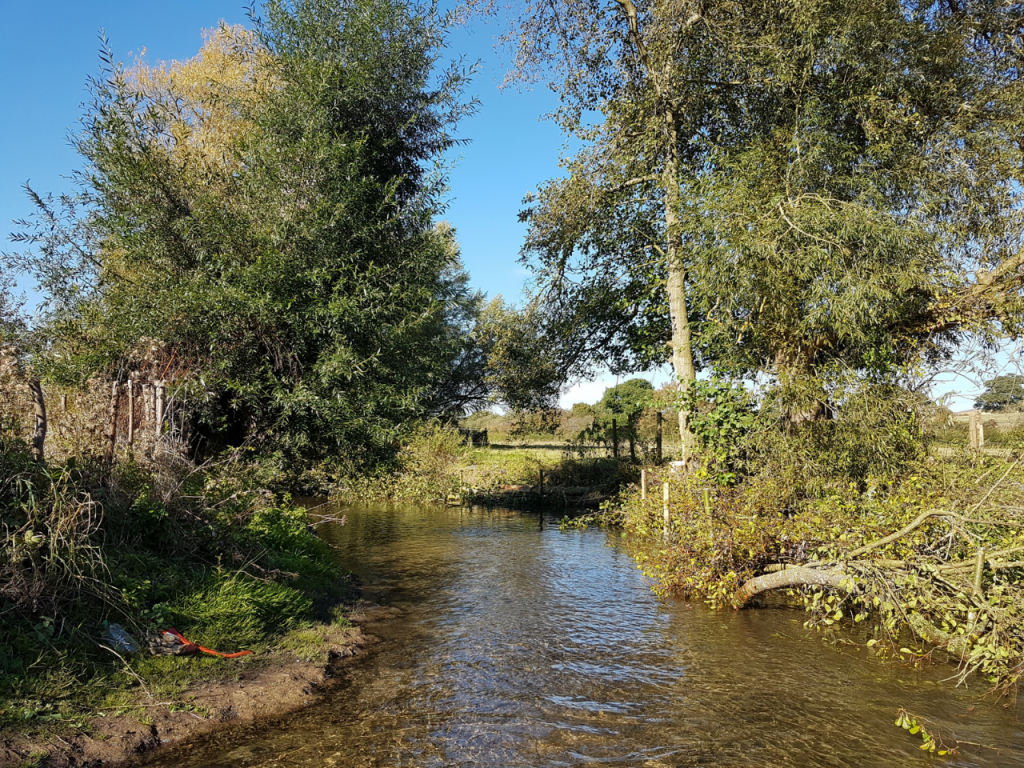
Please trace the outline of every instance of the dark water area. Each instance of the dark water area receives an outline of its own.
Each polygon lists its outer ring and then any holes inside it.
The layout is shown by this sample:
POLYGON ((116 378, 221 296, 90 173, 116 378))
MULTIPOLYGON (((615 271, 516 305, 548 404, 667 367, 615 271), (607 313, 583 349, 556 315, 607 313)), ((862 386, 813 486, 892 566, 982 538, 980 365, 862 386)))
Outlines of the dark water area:
POLYGON ((364 598, 398 610, 397 617, 371 628, 382 640, 373 654, 342 669, 342 679, 314 706, 276 721, 222 731, 161 756, 147 765, 200 767, 299 766, 420 766, 705 766, 712 768, 759 766, 1024 766, 1024 733, 1015 708, 986 698, 983 680, 961 689, 942 681, 956 671, 940 663, 922 670, 873 658, 865 649, 831 645, 803 628, 804 614, 789 609, 717 611, 654 596, 622 540, 601 530, 559 532, 555 518, 504 510, 358 507, 343 509, 350 522, 325 533, 365 586, 364 598), (893 724, 900 706, 928 719, 940 730, 991 748, 963 745, 957 757, 932 757, 918 750, 921 741, 893 724))

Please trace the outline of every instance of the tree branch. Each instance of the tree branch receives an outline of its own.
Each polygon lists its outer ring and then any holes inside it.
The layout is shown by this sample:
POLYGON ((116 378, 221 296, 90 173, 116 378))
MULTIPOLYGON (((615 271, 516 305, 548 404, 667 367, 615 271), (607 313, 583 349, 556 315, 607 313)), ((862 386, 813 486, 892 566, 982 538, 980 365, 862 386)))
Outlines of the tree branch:
POLYGON ((827 586, 837 589, 845 589, 849 592, 854 591, 854 584, 851 575, 835 569, 823 570, 797 566, 773 573, 767 574, 748 580, 734 593, 734 599, 739 606, 743 605, 752 597, 763 592, 781 588, 809 585, 827 586))

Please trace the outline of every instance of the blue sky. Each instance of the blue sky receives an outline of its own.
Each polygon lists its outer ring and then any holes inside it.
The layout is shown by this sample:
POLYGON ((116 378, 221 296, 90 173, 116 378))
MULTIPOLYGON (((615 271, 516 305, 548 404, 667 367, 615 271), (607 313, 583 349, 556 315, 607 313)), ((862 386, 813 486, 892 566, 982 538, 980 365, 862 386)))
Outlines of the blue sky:
MULTIPOLYGON (((34 0, 0 0, 0 26, 6 42, 0 49, 0 103, 5 108, 0 126, 0 247, 9 248, 6 239, 12 220, 28 216, 32 209, 21 187, 28 180, 40 193, 70 191, 66 177, 79 163, 66 138, 81 116, 87 76, 98 72, 99 30, 104 28, 118 60, 127 60, 144 49, 150 63, 193 57, 202 45, 201 31, 222 21, 246 24, 245 7, 239 0, 181 0, 161 3, 138 0, 34 0)), ((472 142, 460 150, 461 156, 450 176, 451 204, 445 216, 456 228, 472 284, 492 297, 500 294, 513 301, 519 299, 527 274, 517 260, 525 229, 516 219, 523 196, 541 182, 559 174, 558 160, 565 139, 555 125, 541 117, 557 105, 554 96, 543 88, 524 93, 498 87, 504 77, 501 55, 492 48, 498 25, 475 21, 450 35, 450 56, 464 55, 482 65, 468 91, 481 101, 479 112, 461 125, 460 135, 472 142)), ((577 385, 562 398, 564 406, 578 401, 595 402, 616 379, 602 376, 596 381, 577 385)), ((935 389, 977 391, 975 383, 951 380, 935 389)), ((654 374, 656 386, 669 380, 667 370, 654 374)), ((968 408, 972 397, 954 400, 954 408, 968 408)))

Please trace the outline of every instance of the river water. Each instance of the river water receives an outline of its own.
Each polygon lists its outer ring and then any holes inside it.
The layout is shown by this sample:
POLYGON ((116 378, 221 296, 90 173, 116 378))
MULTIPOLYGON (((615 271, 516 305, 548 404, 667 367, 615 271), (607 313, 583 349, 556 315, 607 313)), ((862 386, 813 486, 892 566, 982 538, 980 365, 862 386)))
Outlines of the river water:
POLYGON ((1024 733, 1013 704, 986 699, 982 680, 961 689, 940 681, 955 671, 942 664, 921 670, 873 658, 861 647, 828 644, 803 628, 803 614, 788 609, 716 611, 654 596, 619 537, 599 530, 559 532, 555 518, 506 510, 348 507, 348 524, 325 533, 363 583, 365 598, 396 609, 398 616, 371 628, 382 640, 371 656, 344 667, 341 681, 316 705, 276 721, 222 731, 160 756, 148 766, 226 767, 273 766, 415 767, 474 766, 705 766, 709 768, 856 766, 1024 766, 1024 733), (958 757, 932 758, 919 750, 920 740, 894 725, 899 707, 929 719, 941 731, 987 747, 963 744, 958 757))

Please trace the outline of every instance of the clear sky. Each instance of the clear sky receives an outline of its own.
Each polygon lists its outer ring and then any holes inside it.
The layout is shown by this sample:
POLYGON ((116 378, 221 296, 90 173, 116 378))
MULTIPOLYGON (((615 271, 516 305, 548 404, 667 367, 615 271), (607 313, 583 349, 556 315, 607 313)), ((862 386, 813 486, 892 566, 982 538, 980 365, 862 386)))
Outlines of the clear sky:
MULTIPOLYGON (((21 187, 28 180, 39 193, 71 191, 66 177, 79 163, 67 140, 81 114, 87 76, 98 72, 99 31, 104 29, 117 59, 127 61, 144 49, 150 63, 194 57, 202 44, 201 31, 222 21, 246 24, 245 5, 239 0, 179 0, 159 3, 145 0, 0 0, 0 30, 4 39, 0 59, 0 247, 9 248, 5 235, 12 230, 11 220, 28 216, 32 209, 21 187)), ((481 61, 482 68, 469 89, 481 102, 478 114, 462 123, 460 136, 470 140, 450 177, 451 205, 445 216, 456 228, 472 283, 491 297, 501 294, 513 301, 519 299, 527 274, 517 260, 525 229, 516 219, 523 196, 543 181, 559 174, 558 159, 565 139, 554 124, 541 118, 556 105, 554 96, 542 88, 525 93, 497 88, 504 76, 501 55, 492 48, 498 25, 476 22, 451 34, 449 54, 481 61)), ((565 405, 580 401, 595 402, 616 379, 606 377, 572 388, 562 400, 565 405)), ((657 386, 669 379, 664 370, 653 377, 657 386)), ((960 398, 954 407, 969 407, 969 399, 960 398)), ((960 381, 958 389, 974 389, 960 381)))

